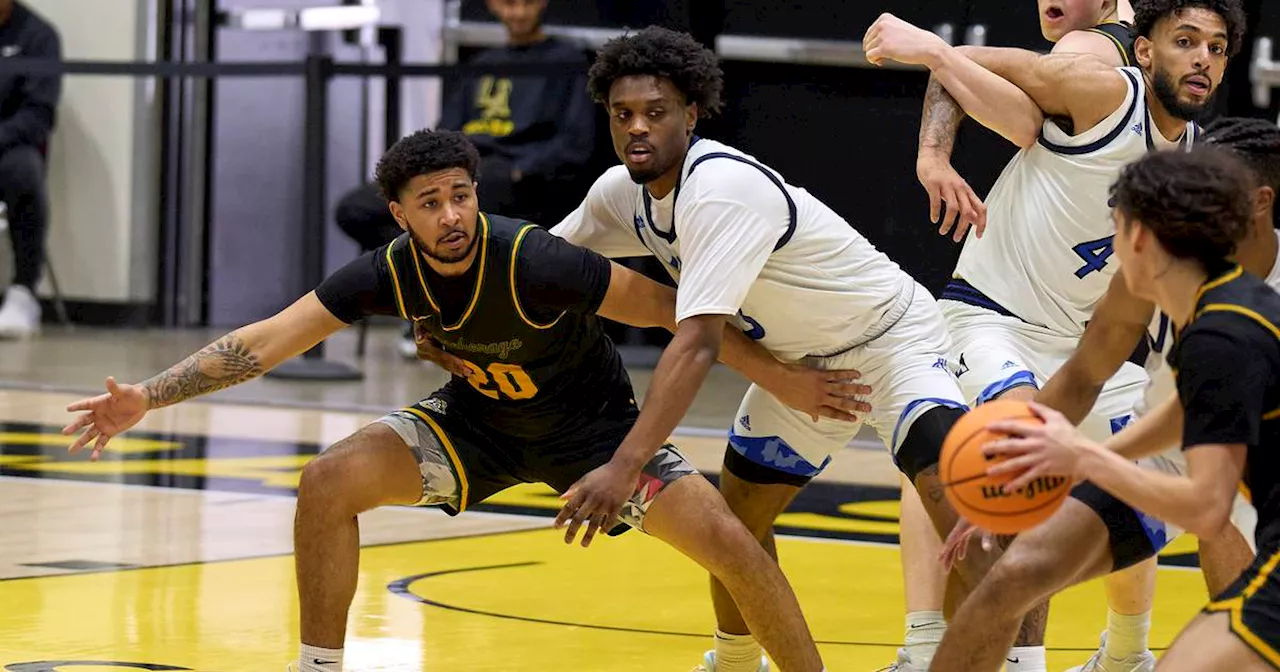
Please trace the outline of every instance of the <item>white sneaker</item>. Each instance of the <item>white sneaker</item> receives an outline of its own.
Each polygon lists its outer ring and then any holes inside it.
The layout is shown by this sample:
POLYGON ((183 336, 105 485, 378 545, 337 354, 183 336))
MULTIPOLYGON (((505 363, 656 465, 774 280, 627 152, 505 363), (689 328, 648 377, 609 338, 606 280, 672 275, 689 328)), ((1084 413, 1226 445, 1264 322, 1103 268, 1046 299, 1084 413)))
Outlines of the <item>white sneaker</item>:
POLYGON ((1085 664, 1070 669, 1066 672, 1154 672, 1156 665, 1156 659, 1153 653, 1149 650, 1142 653, 1128 656, 1122 659, 1116 659, 1105 653, 1106 633, 1104 632, 1100 638, 1099 648, 1085 664))
POLYGON ((927 672, 913 665, 905 647, 897 650, 898 656, 896 661, 888 666, 879 669, 875 672, 927 672))
POLYGON ((3 303, 0 307, 0 338, 25 338, 35 335, 40 330, 41 309, 38 301, 28 288, 18 285, 12 285, 7 290, 3 303))
MULTIPOLYGON (((704 655, 702 663, 695 667, 692 672, 716 672, 715 655, 715 650, 709 650, 704 655)), ((756 672, 770 672, 770 666, 767 657, 762 654, 760 664, 756 672)))

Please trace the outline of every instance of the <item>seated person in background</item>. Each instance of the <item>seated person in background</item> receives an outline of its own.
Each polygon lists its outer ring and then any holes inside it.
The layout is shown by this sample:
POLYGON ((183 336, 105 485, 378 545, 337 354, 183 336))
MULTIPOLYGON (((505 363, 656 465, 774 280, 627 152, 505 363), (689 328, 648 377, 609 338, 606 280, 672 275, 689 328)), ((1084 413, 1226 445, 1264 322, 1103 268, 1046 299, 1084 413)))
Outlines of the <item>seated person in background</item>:
MULTIPOLYGON (((0 74, 0 201, 5 204, 14 259, 14 275, 0 308, 0 338, 19 338, 34 335, 40 326, 41 309, 34 293, 45 258, 45 242, 48 225, 48 205, 45 184, 45 150, 54 125, 56 108, 61 92, 61 75, 10 74, 0 74)), ((0 0, 0 57, 18 56, 30 58, 60 59, 60 35, 54 27, 23 4, 12 0, 0 0)))
MULTIPOLYGON (((482 162, 478 179, 482 209, 541 224, 558 221, 575 207, 584 193, 565 193, 566 188, 583 168, 593 152, 595 135, 594 111, 585 86, 586 55, 581 47, 543 33, 542 18, 548 0, 487 0, 487 7, 507 29, 507 45, 481 52, 471 62, 478 65, 545 62, 582 64, 583 72, 559 77, 536 75, 509 78, 486 75, 450 82, 438 128, 459 131, 468 136, 480 152, 482 162)), ((365 184, 342 196, 334 216, 339 227, 366 251, 379 247, 402 233, 375 184, 365 184)), ((411 333, 407 328, 400 350, 407 357, 417 356, 411 333)))

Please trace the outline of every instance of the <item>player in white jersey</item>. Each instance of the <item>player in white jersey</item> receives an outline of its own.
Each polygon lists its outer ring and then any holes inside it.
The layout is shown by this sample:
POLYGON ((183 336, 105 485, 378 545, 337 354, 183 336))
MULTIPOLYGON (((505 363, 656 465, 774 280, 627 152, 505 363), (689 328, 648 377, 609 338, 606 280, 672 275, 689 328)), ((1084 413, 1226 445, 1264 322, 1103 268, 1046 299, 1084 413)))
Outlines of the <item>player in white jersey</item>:
MULTIPOLYGON (((1093 56, 1058 54, 1043 57, 1019 50, 971 48, 962 55, 932 35, 892 17, 882 17, 863 41, 870 59, 890 58, 927 65, 971 116, 985 124, 1016 107, 1045 118, 1039 139, 1012 159, 988 197, 985 229, 971 233, 943 302, 960 363, 958 373, 968 401, 975 404, 999 397, 1028 399, 1070 355, 1116 264, 1108 264, 1112 231, 1106 200, 1107 188, 1125 164, 1156 148, 1188 147, 1199 131, 1189 121, 1208 105, 1225 66, 1226 25, 1244 24, 1204 3, 1171 0, 1138 6, 1138 61, 1142 68, 1113 68, 1093 56), (973 80, 997 75, 1013 81, 1024 92, 1022 105, 973 95, 973 80), (1152 37, 1158 26, 1162 42, 1152 37)), ((1147 378, 1140 367, 1130 364, 1111 380, 1085 428, 1099 439, 1126 425, 1147 378)), ((1037 605, 1028 621, 1038 632, 1019 631, 1018 637, 1040 645, 1019 650, 1009 661, 1034 659, 1043 670, 1043 605, 1037 605)), ((1152 663, 1140 641, 1142 664, 1152 663)), ((1118 567, 1128 567, 1134 559, 1122 556, 1118 567)))
MULTIPOLYGON (((933 670, 994 670, 967 657, 997 636, 1000 629, 1018 621, 1021 612, 1060 590, 1109 572, 1123 552, 1149 558, 1182 532, 1114 499, 1104 508, 1089 509, 1073 499, 1043 524, 1017 537, 972 597, 972 603, 962 606, 938 651, 933 670), (945 658, 954 664, 937 666, 945 658)), ((1101 301, 1075 354, 1049 381, 1036 400, 1077 420, 1087 414, 1104 382, 1145 337, 1153 347, 1146 361, 1152 380, 1140 412, 1176 398, 1172 372, 1163 359, 1173 344, 1152 304, 1134 297, 1122 277, 1117 277, 1101 301)), ((1237 246, 1234 260, 1275 287, 1280 287, 1280 242, 1277 237, 1275 199, 1280 186, 1280 129, 1261 120, 1224 119, 1207 128, 1206 140, 1236 152, 1255 177, 1254 209, 1247 234, 1237 246)), ((1237 499, 1231 522, 1220 534, 1238 537, 1235 544, 1218 543, 1219 555, 1201 559, 1211 597, 1221 594, 1254 560, 1250 546, 1239 536, 1242 528, 1252 536, 1250 507, 1237 499)), ((1105 446, 1123 455, 1152 440, 1136 426, 1107 439, 1105 446)), ((1188 473, 1184 459, 1166 452, 1160 470, 1180 476, 1188 473)), ((1107 660, 1105 651, 1095 665, 1101 670, 1130 670, 1119 661, 1107 660)), ((1169 446, 1170 451, 1180 452, 1181 444, 1169 446)))
MULTIPOLYGON (((871 410, 847 422, 811 418, 791 410, 756 385, 747 391, 731 429, 720 486, 731 508, 773 554, 772 524, 794 497, 856 433, 863 420, 878 431, 902 472, 922 491, 937 529, 948 531, 956 515, 940 492, 937 469, 941 441, 965 408, 946 356, 949 346, 942 315, 932 296, 827 206, 745 153, 694 134, 697 119, 720 106, 721 72, 714 54, 685 34, 650 28, 606 44, 587 77, 593 97, 607 107, 614 148, 624 165, 611 169, 595 182, 583 204, 551 231, 565 239, 611 256, 655 255, 677 284, 677 331, 657 366, 637 424, 609 464, 583 478, 557 520, 589 521, 617 510, 624 480, 632 479, 637 459, 652 453, 675 428, 705 378, 718 344, 706 336, 731 320, 781 360, 859 371, 871 410)), ((729 595, 713 581, 712 595, 718 622, 715 650, 705 654, 702 668, 719 672, 754 671, 768 667, 729 595)), ((954 574, 961 593, 973 584, 991 560, 978 553, 954 574)))
MULTIPOLYGON (((906 611, 903 647, 898 650, 897 660, 883 672, 921 672, 927 669, 945 628, 945 572, 937 561, 942 544, 913 489, 902 488, 899 538, 906 611)), ((931 221, 940 225, 939 234, 954 233, 955 242, 961 242, 972 225, 985 226, 985 204, 949 162, 957 135, 966 113, 935 77, 931 77, 925 96, 916 174, 930 197, 931 221)), ((1041 35, 1054 45, 1051 53, 1089 53, 1116 67, 1128 66, 1137 61, 1132 53, 1135 36, 1132 25, 1134 13, 1128 0, 1039 0, 1041 35)), ((1151 607, 1155 567, 1154 560, 1107 577, 1107 596, 1115 614, 1147 614, 1151 607)), ((984 119, 989 128, 1024 149, 1037 144, 1044 119, 1038 108, 1030 109, 1018 99, 1024 95, 1019 90, 1007 105, 992 108, 1005 114, 984 119)), ((1140 637, 1115 637, 1110 643, 1134 641, 1138 648, 1132 653, 1155 662, 1147 648, 1144 628, 1140 637)), ((1130 621, 1145 620, 1131 616, 1130 621)), ((1025 656, 1017 656, 1021 665, 1025 656)))

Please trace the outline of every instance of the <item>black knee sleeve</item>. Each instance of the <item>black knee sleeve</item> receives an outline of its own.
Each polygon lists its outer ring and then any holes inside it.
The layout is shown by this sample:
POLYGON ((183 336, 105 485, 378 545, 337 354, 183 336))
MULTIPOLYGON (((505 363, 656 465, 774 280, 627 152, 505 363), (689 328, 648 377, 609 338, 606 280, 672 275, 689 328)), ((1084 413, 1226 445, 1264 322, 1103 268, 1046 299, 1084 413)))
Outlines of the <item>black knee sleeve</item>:
POLYGON ((899 470, 913 483, 919 473, 938 464, 943 443, 947 434, 951 428, 968 409, 961 407, 953 407, 937 406, 927 411, 915 420, 894 457, 899 470))

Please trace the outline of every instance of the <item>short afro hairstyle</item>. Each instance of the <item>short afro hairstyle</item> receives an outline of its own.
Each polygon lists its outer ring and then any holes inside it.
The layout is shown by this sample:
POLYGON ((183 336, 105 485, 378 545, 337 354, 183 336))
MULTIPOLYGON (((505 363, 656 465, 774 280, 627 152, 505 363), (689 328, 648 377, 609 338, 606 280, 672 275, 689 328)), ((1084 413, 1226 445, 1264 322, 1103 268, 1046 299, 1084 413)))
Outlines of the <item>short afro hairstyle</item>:
POLYGON ((1174 15, 1185 9, 1200 8, 1214 12, 1221 16, 1226 25, 1228 38, 1227 57, 1234 57, 1242 47, 1245 35, 1247 19, 1240 0, 1138 0, 1135 4, 1135 30, 1137 35, 1150 39, 1155 26, 1164 17, 1174 15))
POLYGON ((615 81, 623 77, 637 75, 652 75, 670 80, 688 104, 697 104, 700 116, 708 116, 718 112, 722 107, 723 72, 714 53, 686 33, 677 32, 657 26, 650 26, 637 33, 612 39, 601 48, 588 74, 588 89, 595 102, 607 105, 610 89, 615 81))
POLYGON ((1252 217, 1252 192, 1255 181, 1247 167, 1231 153, 1211 145, 1201 145, 1188 152, 1174 150, 1153 152, 1126 166, 1111 188, 1111 203, 1121 214, 1126 227, 1135 219, 1151 230, 1166 250, 1175 257, 1196 260, 1206 268, 1213 268, 1231 256, 1250 228, 1252 217))
POLYGON ((382 157, 375 170, 375 179, 384 198, 389 201, 398 201, 400 193, 414 177, 453 168, 463 168, 474 181, 479 172, 480 158, 478 151, 466 136, 456 131, 424 129, 400 139, 382 157))

